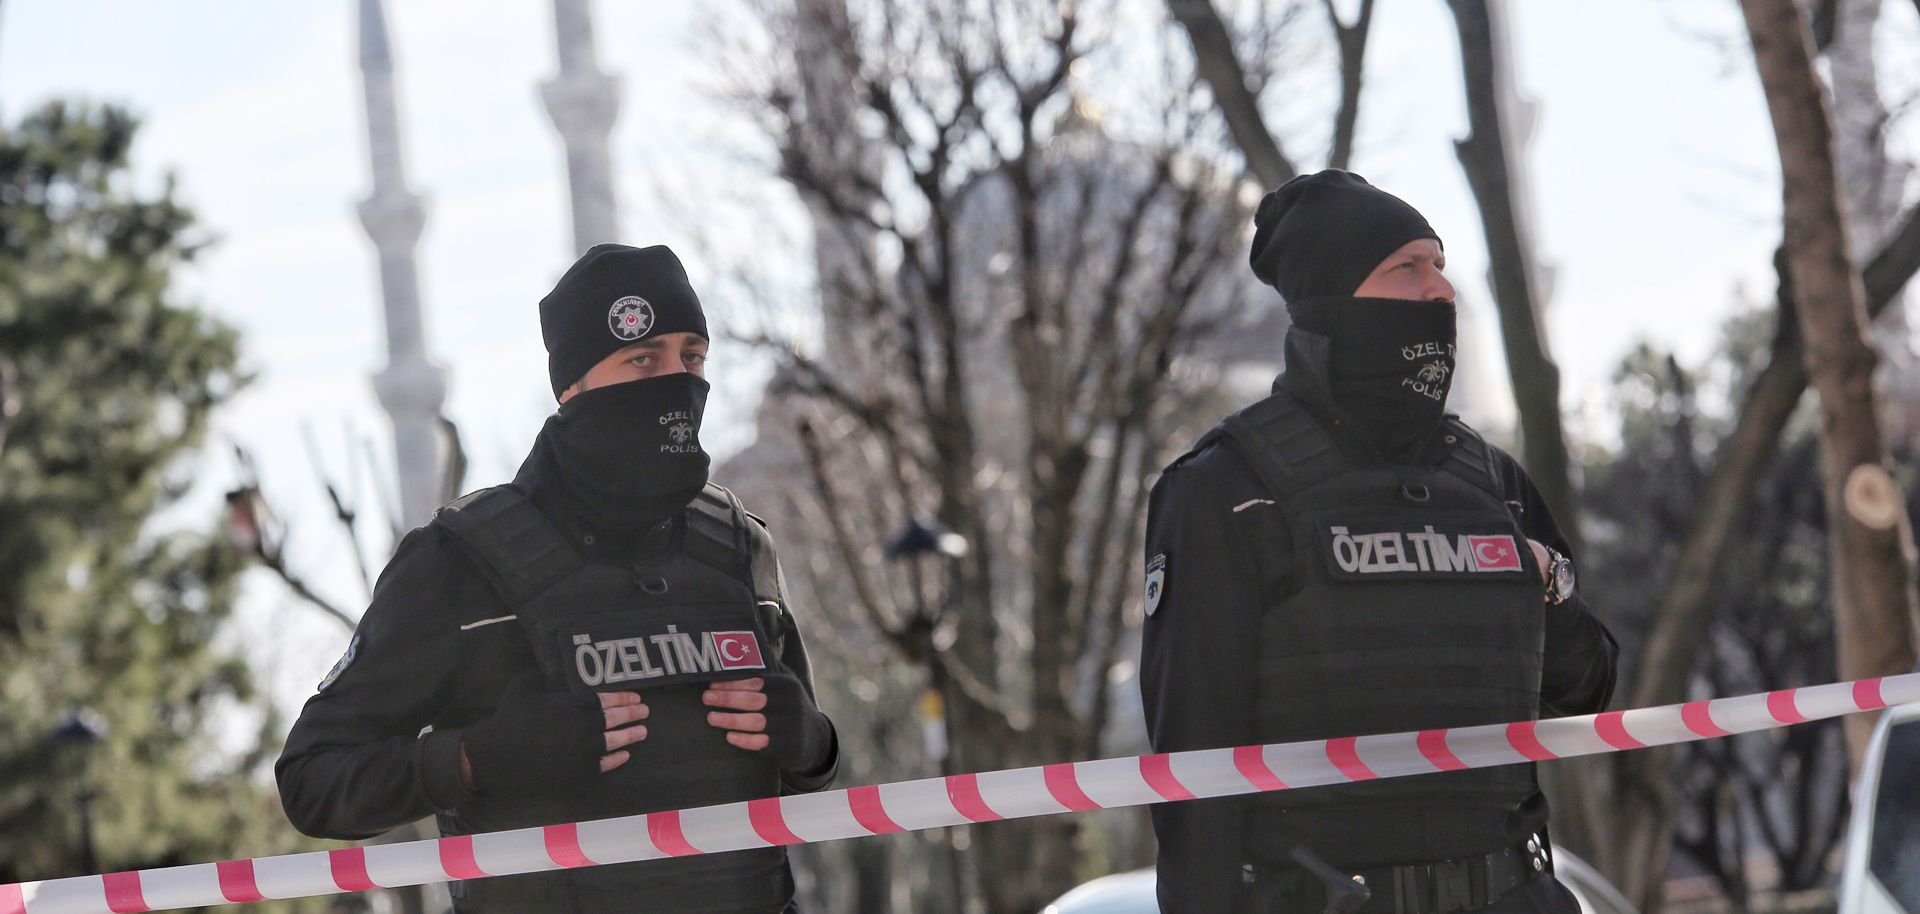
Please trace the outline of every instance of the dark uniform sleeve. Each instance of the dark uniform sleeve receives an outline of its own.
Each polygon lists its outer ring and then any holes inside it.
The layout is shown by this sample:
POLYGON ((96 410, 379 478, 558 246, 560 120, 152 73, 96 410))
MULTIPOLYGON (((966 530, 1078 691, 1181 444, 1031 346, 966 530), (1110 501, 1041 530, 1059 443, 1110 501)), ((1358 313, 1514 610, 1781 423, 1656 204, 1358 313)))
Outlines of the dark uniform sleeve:
MULTIPOLYGON (((1227 448, 1215 446, 1167 470, 1155 486, 1150 499, 1145 555, 1149 567, 1162 567, 1161 594, 1143 624, 1141 686, 1148 733, 1156 752, 1237 746, 1253 743, 1258 621, 1269 583, 1285 569, 1273 567, 1273 558, 1286 556, 1284 530, 1244 462, 1227 448)), ((1158 884, 1163 907, 1167 911, 1227 911, 1240 876, 1247 802, 1239 797, 1157 804, 1151 809, 1159 843, 1158 884)))
POLYGON ((455 607, 478 610, 489 600, 499 608, 486 616, 508 615, 470 560, 438 528, 426 527, 406 536, 377 582, 373 597, 336 672, 302 708, 275 768, 284 809, 295 828, 311 836, 351 840, 369 837, 462 802, 469 797, 458 776, 458 731, 421 733, 444 715, 461 662, 455 607))
MULTIPOLYGON (((750 524, 753 536, 751 561, 756 564, 771 563, 776 592, 774 596, 779 605, 779 619, 783 629, 781 657, 783 665, 799 679, 809 697, 817 701, 810 663, 800 631, 792 616, 784 574, 779 566, 777 553, 771 535, 761 523, 750 524)), ((807 793, 825 789, 836 777, 839 761, 839 747, 836 729, 827 759, 817 771, 797 772, 782 771, 782 794, 807 793)))
POLYGON ((1579 562, 1539 493, 1516 460, 1505 453, 1496 451, 1502 486, 1525 535, 1570 558, 1576 571, 1576 596, 1560 604, 1546 606, 1545 631, 1540 713, 1544 718, 1602 712, 1610 702, 1616 679, 1618 647, 1612 635, 1590 610, 1579 592, 1579 562))

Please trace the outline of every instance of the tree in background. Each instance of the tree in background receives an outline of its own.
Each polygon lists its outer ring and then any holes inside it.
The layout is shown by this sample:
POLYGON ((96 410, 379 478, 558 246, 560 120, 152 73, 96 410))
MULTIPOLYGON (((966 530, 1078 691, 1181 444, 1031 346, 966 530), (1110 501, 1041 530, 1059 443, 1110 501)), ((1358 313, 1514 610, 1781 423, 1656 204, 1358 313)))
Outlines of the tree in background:
MULTIPOLYGON (((1269 124, 1260 101, 1270 85, 1280 82, 1279 36, 1291 30, 1284 27, 1310 5, 1302 0, 1288 0, 1274 17, 1273 4, 1253 3, 1245 16, 1238 22, 1207 0, 1166 0, 1169 16, 1182 27, 1195 56, 1195 65, 1247 165, 1250 175, 1269 191, 1296 176, 1298 168, 1269 124)), ((1360 0, 1351 20, 1343 19, 1333 0, 1321 0, 1317 7, 1324 16, 1338 51, 1339 102, 1334 112, 1327 167, 1347 169, 1355 147, 1367 48, 1376 0, 1360 0)))
MULTIPOLYGON (((1683 368, 1675 357, 1646 343, 1624 361, 1615 377, 1615 406, 1620 415, 1619 443, 1586 462, 1584 497, 1591 535, 1586 561, 1586 587, 1596 600, 1615 608, 1614 629, 1628 655, 1637 655, 1660 621, 1659 599, 1679 565, 1677 546, 1688 535, 1694 510, 1707 483, 1714 442, 1725 440, 1738 418, 1726 392, 1751 388, 1769 366, 1781 311, 1752 309, 1727 322, 1720 350, 1695 369, 1683 368)), ((1753 909, 1757 892, 1805 890, 1826 884, 1826 866, 1846 820, 1847 757, 1838 720, 1787 729, 1688 744, 1666 751, 1662 764, 1670 785, 1667 831, 1675 849, 1712 877, 1736 909, 1753 909), (1770 861, 1778 881, 1754 885, 1749 869, 1755 858, 1770 861)), ((1825 599, 1830 577, 1812 411, 1802 407, 1782 438, 1780 455, 1763 463, 1747 510, 1747 535, 1727 545, 1720 598, 1732 611, 1716 614, 1703 634, 1694 696, 1744 694, 1834 680, 1833 621, 1825 599)))
MULTIPOLYGON (((1880 424, 1872 378, 1878 357, 1866 334, 1870 320, 1861 269, 1851 254, 1835 157, 1831 116, 1815 61, 1810 27, 1791 0, 1743 0, 1742 6, 1775 130, 1783 172, 1786 241, 1796 311, 1804 331, 1807 369, 1820 406, 1820 444, 1833 575, 1831 579, 1840 676, 1853 679, 1911 671, 1920 645, 1920 597, 1916 596, 1915 545, 1880 424)), ((1872 722, 1857 717, 1847 722, 1850 753, 1857 763, 1864 751, 1872 722)))
MULTIPOLYGON (((1241 168, 1180 50, 1154 57, 1170 36, 1156 25, 1123 34, 1109 5, 995 0, 953 3, 770 3, 762 21, 796 51, 755 57, 781 65, 749 92, 775 149, 780 177, 817 216, 821 342, 792 339, 771 322, 764 343, 780 359, 779 385, 763 407, 763 437, 730 477, 765 485, 776 473, 748 472, 780 460, 791 481, 755 503, 773 504, 790 574, 822 628, 807 631, 823 671, 841 669, 864 700, 908 698, 931 688, 931 724, 947 726, 946 755, 878 746, 844 776, 853 781, 1021 766, 1110 753, 1109 724, 1121 717, 1138 732, 1128 674, 1140 614, 1142 513, 1153 473, 1220 416, 1264 392, 1272 366, 1240 403, 1197 405, 1196 393, 1216 397, 1225 346, 1261 347, 1268 362, 1278 361, 1279 303, 1258 297, 1245 267, 1241 168), (965 539, 965 554, 886 561, 882 546, 910 520, 930 522, 965 539), (1086 89, 1101 71, 1128 70, 1126 116, 1105 117, 1086 89), (1112 47, 1147 53, 1118 60, 1112 47)), ((1114 849, 1112 834, 1075 816, 966 828, 959 895, 944 878, 925 888, 912 909, 1031 912, 1080 879, 1141 858, 1114 849)), ((918 726, 852 727, 867 714, 830 707, 849 740, 920 742, 918 726)), ((880 910, 884 893, 862 890, 860 910, 880 910)))
POLYGON ((206 431, 209 412, 242 385, 234 331, 175 299, 171 274, 204 243, 170 184, 149 196, 136 191, 128 163, 138 121, 124 110, 53 102, 0 131, 0 376, 6 383, 5 437, 0 446, 0 883, 82 873, 81 794, 89 794, 98 867, 113 870, 198 862, 286 847, 275 800, 249 778, 272 753, 278 726, 253 688, 244 659, 215 646, 231 609, 241 557, 211 530, 161 528, 151 518, 179 500, 190 477, 180 472, 206 431), (91 749, 57 745, 48 736, 74 708, 92 708, 106 733, 91 749), (235 736, 217 728, 249 707, 264 715, 236 757, 215 749, 235 736))
POLYGON ((1529 204, 1532 192, 1524 150, 1535 120, 1534 106, 1520 95, 1509 67, 1507 4, 1499 0, 1448 0, 1459 35, 1469 134, 1454 147, 1478 207, 1489 261, 1488 283, 1500 318, 1501 337, 1519 421, 1522 463, 1577 553, 1584 539, 1560 407, 1560 378, 1543 326, 1551 282, 1538 253, 1529 204))
MULTIPOLYGON (((1762 497, 1762 485, 1783 448, 1783 436, 1810 383, 1808 349, 1797 315, 1795 285, 1784 249, 1775 262, 1781 281, 1773 335, 1762 362, 1727 393, 1740 403, 1729 424, 1715 433, 1691 510, 1685 515, 1685 533, 1670 551, 1673 558, 1662 589, 1642 605, 1658 606, 1640 643, 1624 653, 1635 660, 1623 678, 1620 704, 1631 707, 1667 704, 1698 696, 1711 662, 1710 635, 1723 607, 1742 605, 1729 599, 1732 559, 1762 497)), ((1656 910, 1674 833, 1673 750, 1659 750, 1560 763, 1562 774, 1579 773, 1575 789, 1553 795, 1559 815, 1559 838, 1584 855, 1645 910, 1656 910)), ((1899 292, 1920 265, 1920 206, 1907 205, 1904 217, 1890 218, 1902 201, 1896 198, 1877 201, 1887 224, 1861 226, 1866 246, 1856 246, 1868 320, 1899 309, 1899 292)), ((1856 54, 1847 45, 1871 35, 1874 11, 1829 1, 1821 4, 1814 25, 1832 41, 1833 72, 1842 76, 1860 69, 1839 60, 1856 54)), ((1850 186, 1883 184, 1877 172, 1848 175, 1850 186)), ((1885 129, 1883 118, 1872 129, 1885 129)))
MULTIPOLYGON (((1796 4, 1743 1, 1747 30, 1778 141, 1784 188, 1785 241, 1778 259, 1780 316, 1767 363, 1741 391, 1741 408, 1713 455, 1647 634, 1624 695, 1629 707, 1684 700, 1714 668, 1707 636, 1726 597, 1726 571, 1768 469, 1782 449, 1781 437, 1807 387, 1819 389, 1821 462, 1824 479, 1829 590, 1839 678, 1906 672, 1920 647, 1912 533, 1878 423, 1872 379, 1877 359, 1865 335, 1871 319, 1892 301, 1920 263, 1920 207, 1913 207, 1871 255, 1850 246, 1825 88, 1813 62, 1813 26, 1827 32, 1872 29, 1871 19, 1839 20, 1840 4, 1817 4, 1821 22, 1810 23, 1796 4)), ((1585 854, 1644 910, 1657 910, 1673 832, 1675 805, 1671 749, 1576 762, 1584 787, 1573 799, 1581 813, 1561 836, 1585 854)), ((1845 724, 1856 759, 1870 723, 1864 716, 1845 724)))

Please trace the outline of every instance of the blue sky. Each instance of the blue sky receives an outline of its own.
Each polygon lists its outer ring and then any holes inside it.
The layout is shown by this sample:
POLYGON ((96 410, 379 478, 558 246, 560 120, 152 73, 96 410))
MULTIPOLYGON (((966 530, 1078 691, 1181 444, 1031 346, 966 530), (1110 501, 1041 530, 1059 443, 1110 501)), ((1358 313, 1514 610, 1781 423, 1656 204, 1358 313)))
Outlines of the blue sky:
MULTIPOLYGON (((251 3, 234 0, 8 0, 0 10, 0 118, 56 95, 125 103, 147 118, 136 158, 147 182, 170 170, 219 244, 184 277, 188 298, 241 328, 257 383, 221 414, 217 435, 258 451, 270 497, 297 525, 292 555, 319 588, 347 605, 365 600, 343 541, 331 526, 300 436, 310 428, 336 477, 345 476, 349 427, 384 447, 385 428, 366 377, 385 364, 374 257, 352 208, 369 190, 351 2, 251 3)), ((1753 299, 1770 296, 1780 197, 1771 128, 1742 41, 1737 5, 1723 0, 1552 2, 1511 2, 1519 84, 1541 107, 1531 154, 1542 254, 1556 268, 1550 327, 1577 433, 1622 353, 1643 337, 1703 355, 1740 285, 1753 299)), ((537 101, 536 85, 555 71, 550 7, 539 0, 389 2, 411 185, 429 198, 429 218, 419 254, 431 354, 452 372, 449 412, 464 430, 477 486, 508 475, 551 406, 533 306, 570 259, 561 147, 537 101)), ((739 231, 739 251, 689 250, 668 198, 721 201, 730 227, 791 204, 774 184, 751 173, 732 149, 743 124, 710 90, 724 81, 703 37, 708 7, 692 0, 603 0, 597 7, 602 66, 622 79, 626 93, 614 141, 627 239, 680 247, 696 280, 759 240, 739 231)), ((1356 170, 1418 205, 1446 239, 1463 306, 1476 315, 1485 371, 1500 375, 1476 212, 1451 147, 1466 132, 1453 27, 1443 2, 1391 0, 1377 14, 1356 170)), ((331 663, 346 636, 262 578, 252 581, 241 633, 286 703, 299 700, 331 663)), ((723 452, 748 442, 762 367, 720 350, 708 439, 723 452)), ((1881 27, 1882 62, 1920 57, 1920 19, 1911 3, 1888 2, 1881 27)), ((208 451, 200 504, 207 504, 233 477, 223 447, 208 451)), ((1896 137, 1896 153, 1920 157, 1920 118, 1908 116, 1896 137)), ((749 304, 708 295, 720 322, 749 304)), ((1289 149, 1306 165, 1319 157, 1312 137, 1289 149)), ((1159 8, 1123 2, 1143 17, 1159 8)))

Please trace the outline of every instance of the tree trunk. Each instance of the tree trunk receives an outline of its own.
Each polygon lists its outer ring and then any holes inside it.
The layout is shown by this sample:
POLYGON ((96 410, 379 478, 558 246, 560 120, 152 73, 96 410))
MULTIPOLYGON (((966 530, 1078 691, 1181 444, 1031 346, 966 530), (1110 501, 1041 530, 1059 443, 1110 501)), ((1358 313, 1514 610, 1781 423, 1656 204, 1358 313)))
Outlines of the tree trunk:
POLYGON ((1559 402, 1560 373, 1548 354, 1539 324, 1538 295, 1533 253, 1519 223, 1497 91, 1498 69, 1494 45, 1494 25, 1486 0, 1449 0, 1459 33, 1470 128, 1469 136, 1456 144, 1456 151, 1479 208, 1488 250, 1492 284, 1521 429, 1523 464, 1576 551, 1580 542, 1580 526, 1559 402))
MULTIPOLYGON (((1711 466, 1623 704, 1632 708, 1685 701, 1705 634, 1719 608, 1717 581, 1728 545, 1743 525, 1758 481, 1777 454, 1780 438, 1808 386, 1807 357, 1796 314, 1794 286, 1783 249, 1780 260, 1779 327, 1769 362, 1746 391, 1732 431, 1718 446, 1711 466)), ((1658 750, 1554 764, 1554 777, 1579 784, 1579 792, 1556 791, 1556 837, 1593 864, 1646 914, 1657 911, 1673 832, 1671 750, 1658 750), (1586 815, 1563 816, 1571 808, 1586 815)), ((1913 208, 1864 269, 1863 283, 1869 319, 1883 313, 1920 266, 1920 207, 1913 208)))
POLYGON ((1060 875, 1074 875, 1079 865, 1078 838, 1081 821, 1078 816, 1051 816, 1028 820, 1019 827, 1009 827, 1010 822, 967 827, 973 847, 968 856, 982 898, 979 910, 989 914, 1029 914, 1040 910, 1061 892, 1060 875))
MULTIPOLYGON (((1449 0, 1459 35, 1465 91, 1469 113, 1469 136, 1456 144, 1456 152, 1478 205, 1489 256, 1491 286, 1499 315, 1503 346, 1519 419, 1523 463, 1577 554, 1583 541, 1559 402, 1559 371, 1548 354, 1540 324, 1539 293, 1533 253, 1521 227, 1513 170, 1509 167, 1501 106, 1501 61, 1496 52, 1495 25, 1486 0, 1449 0)), ((1610 782, 1601 763, 1562 763, 1541 769, 1542 788, 1550 798, 1558 833, 1584 855, 1613 849, 1584 837, 1611 829, 1610 814, 1618 808, 1591 802, 1597 794, 1589 785, 1610 782)), ((1658 806, 1658 796, 1639 799, 1642 805, 1658 806)))
MULTIPOLYGON (((1630 707, 1683 701, 1705 631, 1713 619, 1715 581, 1726 547, 1741 525, 1756 482, 1776 453, 1779 439, 1809 380, 1804 348, 1794 325, 1792 288, 1783 269, 1782 328, 1771 361, 1749 390, 1732 433, 1721 445, 1673 571, 1626 702, 1630 707)), ((1591 861, 1646 912, 1657 910, 1672 839, 1671 751, 1653 751, 1555 764, 1545 775, 1555 802, 1556 836, 1591 861)), ((1866 270, 1866 297, 1873 313, 1885 308, 1920 263, 1920 213, 1917 209, 1866 270)))
MULTIPOLYGON (((1734 428, 1718 448, 1666 586, 1661 607, 1640 658, 1624 706, 1641 707, 1684 700, 1714 610, 1718 572, 1728 546, 1748 515, 1754 488, 1775 457, 1783 431, 1808 383, 1786 278, 1783 271, 1779 327, 1770 362, 1747 391, 1734 428)), ((1658 912, 1673 839, 1673 749, 1662 747, 1644 751, 1553 763, 1555 778, 1570 789, 1554 792, 1556 838, 1591 863, 1645 914, 1658 912), (1573 805, 1578 815, 1561 815, 1573 805)))
MULTIPOLYGON (((1778 452, 1780 439, 1808 384, 1806 357, 1794 305, 1793 284, 1781 252, 1780 324, 1769 361, 1747 391, 1732 431, 1718 446, 1713 460, 1624 702, 1629 708, 1685 701, 1705 634, 1720 606, 1716 584, 1727 548, 1744 523, 1757 484, 1778 452)), ((1556 838, 1589 861, 1646 914, 1657 912, 1673 832, 1672 751, 1663 748, 1628 754, 1558 762, 1543 770, 1547 780, 1578 788, 1553 791, 1556 838)), ((1883 312, 1920 265, 1920 207, 1915 208, 1864 271, 1864 283, 1870 317, 1883 312)))
MULTIPOLYGON (((1877 357, 1865 333, 1868 322, 1862 281, 1849 256, 1826 103, 1812 59, 1810 34, 1793 0, 1741 0, 1782 162, 1788 256, 1796 306, 1805 335, 1807 371, 1820 402, 1819 435, 1829 529, 1829 544, 1839 670, 1844 679, 1903 673, 1914 667, 1917 605, 1912 532, 1903 501, 1889 471, 1891 462, 1878 426, 1871 380, 1877 357)), ((1847 719, 1849 755, 1857 767, 1873 722, 1867 716, 1847 719)))
POLYGON ((851 852, 853 874, 854 914, 892 914, 892 877, 887 844, 880 841, 857 841, 851 852))
POLYGON ((17 381, 17 371, 14 361, 8 356, 0 355, 0 451, 4 450, 8 427, 20 410, 20 398, 17 381))

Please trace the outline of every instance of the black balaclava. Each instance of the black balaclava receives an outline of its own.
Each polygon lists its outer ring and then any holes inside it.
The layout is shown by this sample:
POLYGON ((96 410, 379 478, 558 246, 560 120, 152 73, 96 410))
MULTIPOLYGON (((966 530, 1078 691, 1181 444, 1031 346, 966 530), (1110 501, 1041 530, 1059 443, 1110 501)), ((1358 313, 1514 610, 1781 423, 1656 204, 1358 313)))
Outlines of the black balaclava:
POLYGON ((1455 369, 1456 313, 1452 302, 1357 298, 1352 294, 1382 261, 1413 240, 1438 237, 1422 215, 1410 205, 1349 172, 1331 169, 1291 180, 1263 200, 1255 215, 1256 230, 1250 257, 1255 274, 1282 293, 1294 324, 1289 333, 1310 333, 1330 340, 1325 382, 1335 405, 1351 418, 1382 455, 1395 460, 1412 460, 1440 423, 1455 369))
POLYGON ((1440 423, 1455 368, 1456 312, 1452 302, 1326 296, 1288 304, 1294 332, 1310 332, 1330 339, 1331 347, 1326 383, 1336 405, 1351 418, 1385 457, 1410 461, 1440 423))
MULTIPOLYGON (((544 426, 517 480, 560 497, 566 506, 595 529, 612 533, 642 531, 687 505, 706 483, 710 460, 697 437, 709 388, 705 380, 686 371, 584 390, 566 400, 544 426)), ((550 381, 556 398, 603 358, 648 337, 688 331, 706 338, 707 326, 700 302, 677 258, 666 246, 639 248, 600 243, 574 262, 539 306, 542 335, 549 354, 550 381)))
POLYGON ((569 399, 545 424, 519 477, 524 483, 544 487, 555 481, 566 506, 597 530, 613 533, 632 533, 644 530, 689 504, 707 482, 710 460, 698 437, 709 386, 705 380, 686 371, 585 390, 569 399))

